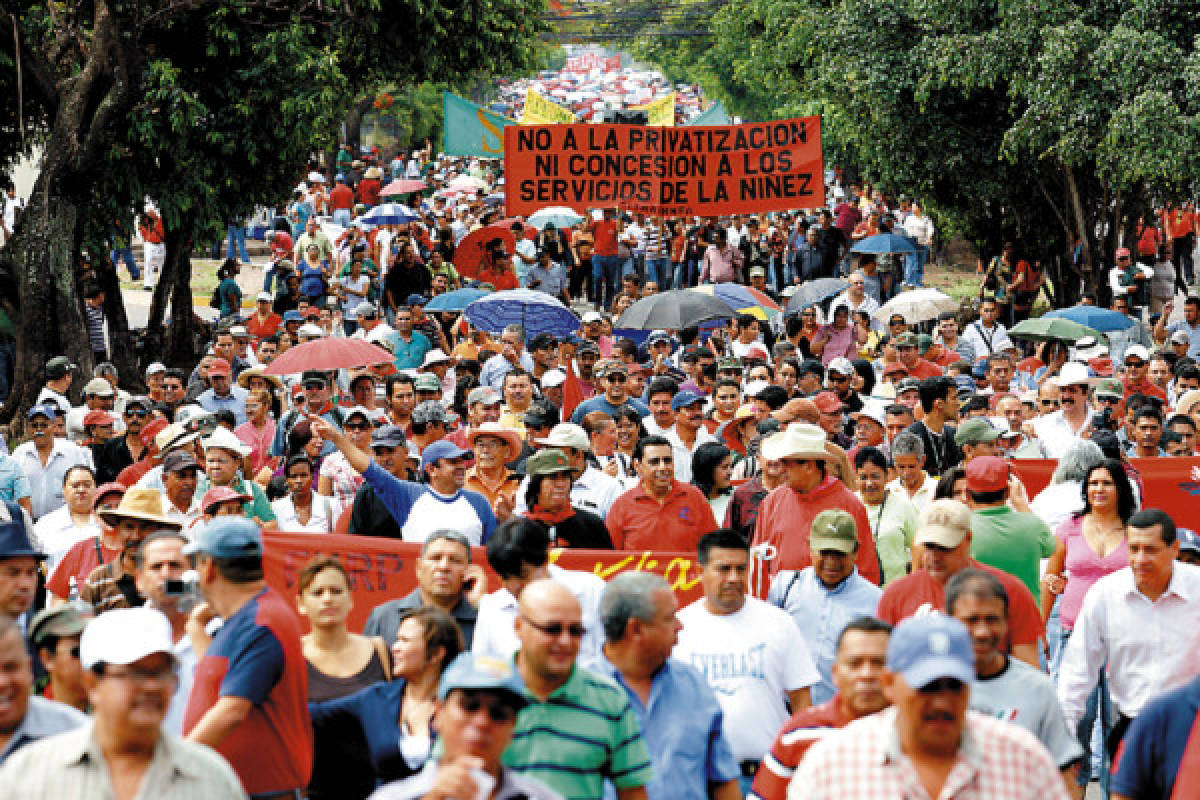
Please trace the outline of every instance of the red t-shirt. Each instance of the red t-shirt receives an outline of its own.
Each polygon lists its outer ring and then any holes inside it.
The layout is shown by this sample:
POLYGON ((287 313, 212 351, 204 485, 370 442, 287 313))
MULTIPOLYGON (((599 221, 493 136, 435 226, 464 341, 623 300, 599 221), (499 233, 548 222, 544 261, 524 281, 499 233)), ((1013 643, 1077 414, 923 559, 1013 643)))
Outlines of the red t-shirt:
POLYGON ((291 235, 285 232, 278 231, 271 240, 269 247, 272 256, 277 259, 290 257, 294 250, 295 244, 291 235))
POLYGON ((77 589, 82 590, 85 580, 100 563, 111 563, 120 555, 121 550, 108 548, 99 543, 99 538, 94 536, 76 543, 70 548, 46 581, 46 589, 62 600, 70 598, 70 578, 74 576, 77 589))
POLYGON ((248 333, 253 337, 256 342, 260 341, 273 335, 282 327, 282 316, 272 312, 267 316, 265 320, 261 320, 257 313, 251 314, 249 318, 245 323, 248 333))
POLYGON ((845 727, 853 719, 842 710, 839 697, 835 694, 827 703, 798 711, 792 715, 780 730, 767 758, 761 762, 752 786, 752 795, 763 800, 786 800, 788 787, 792 776, 808 749, 819 740, 833 731, 845 727))
POLYGON ((343 183, 339 183, 329 192, 329 204, 332 210, 353 210, 355 202, 355 196, 354 192, 350 187, 343 183))
POLYGON ((312 773, 313 735, 308 707, 308 666, 302 651, 300 626, 295 612, 282 596, 268 586, 228 618, 197 665, 182 728, 187 735, 222 696, 246 699, 253 705, 244 721, 215 748, 230 764, 249 795, 304 790, 312 773))
POLYGON ((645 493, 641 484, 619 496, 610 508, 606 522, 614 548, 620 550, 650 550, 695 553, 700 538, 718 527, 709 502, 696 487, 675 480, 666 502, 662 504, 645 493))
POLYGON ((604 218, 594 221, 592 231, 594 238, 594 254, 601 256, 614 256, 618 255, 617 223, 615 219, 604 218))
POLYGON ((376 179, 365 179, 360 182, 358 189, 358 197, 360 202, 364 204, 373 206, 379 204, 379 193, 382 189, 380 182, 376 179))
MULTIPOLYGON (((893 625, 925 608, 944 610, 945 602, 944 586, 933 579, 925 569, 919 569, 894 581, 885 588, 879 602, 876 617, 893 625)), ((1028 588, 1020 580, 1001 570, 972 560, 969 566, 992 573, 1002 582, 1009 596, 1009 636, 1011 644, 1018 645, 1036 644, 1045 631, 1039 608, 1028 588)))
MULTIPOLYGON (((912 368, 907 368, 909 376, 921 379, 938 376, 944 374, 943 370, 935 364, 923 358, 918 358, 916 363, 912 368)), ((956 353, 956 360, 963 360, 956 353)))
POLYGON ((1121 380, 1125 390, 1125 397, 1131 397, 1132 395, 1140 393, 1146 396, 1154 396, 1166 403, 1168 399, 1164 390, 1147 380, 1143 380, 1140 384, 1132 385, 1128 382, 1128 379, 1121 380))

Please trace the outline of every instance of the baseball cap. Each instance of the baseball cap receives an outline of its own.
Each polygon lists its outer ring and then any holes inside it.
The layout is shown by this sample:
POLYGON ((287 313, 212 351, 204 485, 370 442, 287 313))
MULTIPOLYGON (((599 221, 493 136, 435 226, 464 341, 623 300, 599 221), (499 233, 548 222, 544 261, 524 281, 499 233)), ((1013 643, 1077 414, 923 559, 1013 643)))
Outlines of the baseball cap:
POLYGON ((420 373, 415 377, 414 384, 415 391, 441 392, 441 383, 437 376, 430 373, 420 373))
POLYGON ((833 391, 823 391, 816 394, 813 400, 820 412, 826 414, 833 414, 839 412, 844 408, 844 404, 833 391))
POLYGON ((139 406, 145 410, 151 410, 153 403, 150 398, 143 395, 135 395, 126 400, 125 407, 127 411, 135 406, 139 406))
POLYGON ((227 376, 231 375, 231 367, 228 361, 222 358, 216 358, 211 363, 208 372, 209 376, 227 376))
POLYGON ((1124 352, 1123 358, 1127 360, 1131 357, 1135 357, 1144 362, 1149 360, 1150 356, 1148 349, 1140 344, 1135 344, 1127 347, 1124 352))
POLYGON ((959 546, 970 531, 971 521, 971 513, 965 504, 949 498, 942 498, 931 501, 922 509, 917 530, 914 536, 914 544, 934 544, 942 547, 951 548, 959 546))
POLYGON ((154 362, 148 365, 144 373, 146 377, 156 374, 165 373, 168 368, 161 362, 154 362))
MULTIPOLYGON (((417 405, 411 413, 411 422, 417 424, 427 424, 431 422, 440 422, 444 424, 449 420, 445 409, 439 401, 435 400, 427 400, 417 405)), ((419 383, 417 388, 420 388, 419 383)))
POLYGON ((434 348, 425 355, 422 365, 423 368, 439 364, 451 363, 452 359, 440 348, 434 348))
POLYGON ((717 360, 716 366, 718 370, 740 370, 743 368, 742 361, 739 357, 727 356, 717 360))
POLYGON ((57 356, 52 358, 46 363, 45 370, 46 376, 48 380, 55 380, 60 379, 73 370, 79 369, 67 356, 57 356))
POLYGON ((1177 528, 1177 537, 1181 551, 1188 551, 1200 556, 1200 536, 1193 530, 1186 528, 1177 528))
POLYGON ((567 447, 584 451, 590 451, 591 447, 588 435, 581 426, 570 423, 561 423, 554 426, 546 437, 534 440, 538 444, 547 447, 558 448, 567 447))
POLYGON ((613 374, 619 373, 624 375, 628 375, 628 370, 625 364, 615 359, 605 359, 598 363, 594 368, 594 375, 599 378, 605 378, 613 374))
POLYGON ((461 448, 451 440, 441 439, 426 447, 422 455, 421 470, 441 459, 457 459, 464 456, 469 457, 473 455, 472 451, 461 448))
POLYGON ((1131 253, 1130 249, 1125 247, 1121 247, 1116 250, 1114 254, 1115 258, 1130 257, 1131 253))
POLYGON ((828 509, 819 513, 813 520, 810 535, 810 551, 834 550, 846 554, 854 552, 857 546, 857 527, 853 516, 847 511, 840 509, 828 509))
POLYGON ((215 558, 237 558, 251 556, 261 556, 263 552, 262 534, 258 524, 244 517, 226 516, 216 518, 192 531, 192 541, 184 547, 184 554, 189 555, 203 553, 215 558))
POLYGON ((502 398, 499 392, 492 387, 488 386, 482 386, 471 389, 467 396, 467 407, 480 403, 487 405, 493 405, 501 403, 502 398))
POLYGON ((405 446, 406 440, 403 427, 389 424, 378 427, 372 433, 370 444, 371 448, 380 447, 387 447, 392 448, 405 446))
POLYGON ((869 399, 864 402, 863 409, 850 415, 856 419, 865 417, 870 419, 882 427, 886 427, 886 405, 882 402, 869 399))
POLYGON ((406 305, 410 306, 423 306, 427 304, 428 300, 424 295, 417 293, 412 293, 406 299, 406 305))
POLYGON ((518 710, 527 704, 522 683, 510 661, 471 652, 464 652, 459 654, 443 672, 438 686, 438 698, 444 702, 450 691, 457 689, 498 691, 505 693, 518 710))
POLYGON ((373 319, 378 317, 378 308, 371 302, 365 301, 358 304, 355 308, 355 316, 359 319, 373 319))
POLYGON ((831 372, 835 372, 844 376, 850 376, 855 372, 853 364, 849 360, 844 357, 837 357, 830 362, 827 369, 831 372))
POLYGON ((245 325, 234 325, 229 328, 229 333, 235 338, 250 338, 250 334, 245 325))
POLYGON ((674 411, 678 411, 696 404, 704 402, 705 398, 703 396, 691 391, 680 391, 673 397, 671 406, 674 411))
POLYGON ((902 374, 907 375, 907 368, 899 361, 889 363, 883 368, 883 375, 902 374))
POLYGON ((966 481, 968 490, 976 492, 997 492, 1007 488, 1010 469, 1009 464, 1002 458, 991 456, 982 456, 973 459, 966 465, 966 481))
POLYGON ((661 341, 670 342, 671 338, 670 334, 664 330, 655 330, 651 332, 646 341, 648 346, 653 345, 661 341))
POLYGON ((47 402, 39 404, 30 407, 27 413, 27 419, 31 420, 36 416, 44 416, 49 420, 53 421, 59 411, 57 405, 52 403, 47 402))
POLYGON ((238 501, 244 503, 249 502, 253 499, 252 495, 244 493, 227 486, 214 487, 207 490, 202 497, 200 504, 201 509, 206 513, 217 504, 229 501, 238 501))
POLYGON ((585 353, 592 353, 598 355, 601 353, 597 344, 589 340, 585 340, 578 345, 576 352, 577 355, 581 355, 585 353))
POLYGON ((322 330, 318 325, 311 323, 302 324, 296 333, 300 336, 309 336, 318 338, 322 337, 324 332, 322 330))
POLYGON ((897 348, 902 347, 918 347, 919 343, 917 334, 910 331, 907 331, 895 337, 894 343, 897 348))
POLYGON ((529 476, 548 475, 572 470, 567 456, 560 450, 555 448, 548 448, 539 451, 530 456, 526 462, 526 472, 529 476))
POLYGON ((87 625, 88 621, 72 604, 65 604, 52 609, 45 609, 37 613, 29 623, 28 638, 36 646, 40 646, 47 637, 52 636, 59 637, 79 635, 87 625))
POLYGON ((912 390, 919 390, 920 380, 917 378, 909 376, 900 380, 897 384, 896 388, 897 394, 912 390))
POLYGON ((749 273, 749 277, 753 277, 757 276, 764 277, 766 273, 764 268, 760 266, 750 267, 749 273))
POLYGON ((162 472, 167 473, 181 472, 190 469, 200 470, 200 466, 192 453, 187 450, 182 449, 170 450, 162 461, 162 472))
POLYGON ((523 421, 526 426, 538 429, 542 429, 559 424, 560 416, 558 409, 548 402, 544 401, 532 403, 523 416, 523 421))
POLYGON ((956 430, 954 440, 956 445, 985 443, 995 441, 1001 433, 985 418, 975 417, 963 421, 956 430))
POLYGON ((293 309, 284 312, 283 316, 283 320, 285 323, 292 322, 303 322, 303 317, 298 310, 293 309))
POLYGON ((585 324, 598 322, 602 322, 602 317, 597 311, 588 311, 582 316, 581 321, 585 324))
POLYGON ((1124 397, 1124 388, 1120 381, 1112 378, 1103 378, 1097 382, 1094 388, 1094 393, 1098 396, 1105 396, 1114 397, 1119 399, 1124 397))
POLYGON ((772 385, 768 382, 763 380, 756 380, 745 383, 744 390, 744 395, 748 398, 755 398, 763 391, 772 385))
POLYGON ((83 394, 86 396, 93 396, 106 397, 115 395, 114 389, 109 381, 100 377, 89 380, 83 387, 83 394))
POLYGON ((1188 332, 1183 330, 1178 330, 1171 334, 1169 342, 1173 344, 1181 344, 1185 345, 1190 343, 1190 337, 1188 332))
POLYGON ((923 354, 933 345, 933 338, 928 334, 922 333, 917 335, 917 343, 919 352, 923 354))
POLYGON ((108 611, 92 619, 83 630, 80 643, 80 660, 84 669, 92 669, 99 664, 129 665, 155 653, 166 653, 174 660, 174 643, 170 624, 163 612, 147 607, 117 609, 108 611))
POLYGON ((273 295, 269 292, 263 291, 256 294, 256 301, 273 302, 273 295))
POLYGON ((940 612, 934 612, 904 619, 895 627, 889 640, 887 652, 887 667, 890 672, 899 674, 911 688, 920 689, 942 678, 954 678, 969 686, 975 678, 973 646, 965 624, 940 612))
POLYGON ((744 356, 744 360, 756 360, 765 361, 769 360, 769 354, 765 347, 755 344, 747 348, 744 356))
POLYGON ((566 382, 567 376, 562 370, 556 369, 549 369, 544 373, 541 382, 542 389, 549 388, 553 388, 562 385, 566 382))
POLYGON ((107 412, 101 409, 95 409, 87 412, 83 419, 83 424, 85 427, 91 425, 110 425, 115 422, 115 418, 107 412))

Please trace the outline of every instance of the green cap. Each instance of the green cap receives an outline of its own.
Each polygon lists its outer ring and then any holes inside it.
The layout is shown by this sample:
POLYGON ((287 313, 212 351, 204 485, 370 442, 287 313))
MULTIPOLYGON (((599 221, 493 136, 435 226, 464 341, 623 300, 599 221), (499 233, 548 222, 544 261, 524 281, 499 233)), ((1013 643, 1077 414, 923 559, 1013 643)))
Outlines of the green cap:
POLYGON ((442 388, 441 383, 437 376, 431 373, 419 373, 414 380, 414 391, 426 391, 441 392, 442 388))
POLYGON ((1124 388, 1120 381, 1112 378, 1106 378, 1098 381, 1095 385, 1093 391, 1096 396, 1109 396, 1119 398, 1124 398, 1124 388))
POLYGON ((548 448, 539 451, 530 456, 526 462, 526 473, 530 476, 547 475, 559 473, 571 470, 571 465, 567 457, 560 449, 548 448))
POLYGON ((79 369, 67 356, 56 356, 47 362, 45 368, 46 377, 50 380, 56 380, 63 377, 73 370, 79 369))
POLYGON ((734 357, 724 357, 718 360, 717 365, 717 370, 730 369, 742 369, 742 362, 740 358, 734 357))
POLYGON ((810 552, 816 552, 827 550, 833 550, 847 554, 854 552, 858 544, 857 527, 853 516, 847 511, 840 509, 831 509, 820 512, 813 520, 810 537, 810 552))
POLYGON ((910 331, 901 334, 895 338, 894 342, 896 347, 903 347, 908 346, 919 347, 919 340, 917 334, 910 331))
POLYGON ((923 354, 933 345, 933 338, 928 334, 923 333, 917 335, 917 343, 919 352, 923 354))
POLYGON ((77 609, 69 605, 63 605, 52 609, 43 610, 33 617, 29 625, 29 639, 36 646, 40 646, 47 637, 52 636, 61 637, 77 635, 81 634, 87 623, 87 619, 83 617, 77 609))
POLYGON ((986 418, 977 417, 964 420, 956 430, 955 441, 956 445, 985 443, 995 441, 1000 435, 1000 431, 994 427, 986 418))

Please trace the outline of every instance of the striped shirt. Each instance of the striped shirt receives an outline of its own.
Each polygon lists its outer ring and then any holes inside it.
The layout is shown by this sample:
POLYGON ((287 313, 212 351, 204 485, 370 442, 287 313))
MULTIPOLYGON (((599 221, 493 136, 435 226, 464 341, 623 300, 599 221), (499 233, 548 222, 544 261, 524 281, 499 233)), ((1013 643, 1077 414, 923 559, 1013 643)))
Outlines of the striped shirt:
MULTIPOLYGON (((41 740, 25 747, 7 759, 0 771, 0 783, 7 797, 18 797, 27 800, 56 800, 61 797, 76 800, 105 800, 113 796, 109 769, 93 734, 94 724, 89 723, 77 729, 41 740)), ((167 798, 174 800, 244 800, 246 795, 229 764, 211 749, 162 733, 140 783, 136 799, 167 798)))
POLYGON ((570 799, 601 798, 605 780, 610 779, 618 790, 646 786, 652 775, 652 767, 637 717, 623 691, 612 682, 576 665, 565 683, 549 695, 544 702, 526 690, 529 703, 519 714, 512 741, 504 755, 504 764, 522 775, 534 778, 570 799))
POLYGON ((643 229, 643 239, 645 255, 649 258, 667 257, 668 253, 663 234, 662 228, 648 223, 643 229))
POLYGON ((102 306, 94 306, 85 302, 84 307, 85 319, 90 345, 93 352, 107 352, 107 347, 104 334, 105 315, 102 306))
POLYGON ((840 698, 836 695, 826 703, 798 711, 782 727, 771 749, 764 758, 757 772, 748 800, 785 800, 790 779, 807 751, 812 745, 830 732, 848 724, 853 719, 842 712, 840 698))

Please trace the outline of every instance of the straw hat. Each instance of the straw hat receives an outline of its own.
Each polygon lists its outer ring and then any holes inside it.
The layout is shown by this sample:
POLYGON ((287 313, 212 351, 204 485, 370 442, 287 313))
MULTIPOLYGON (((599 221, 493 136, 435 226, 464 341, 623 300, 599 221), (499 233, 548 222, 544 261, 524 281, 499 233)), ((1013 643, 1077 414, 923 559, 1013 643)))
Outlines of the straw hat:
POLYGON ((99 516, 109 525, 115 527, 121 519, 132 519, 153 522, 172 529, 179 529, 182 525, 177 521, 171 520, 163 514, 162 494, 160 490, 146 487, 134 487, 127 490, 117 508, 98 512, 99 516))
POLYGON ((467 437, 469 447, 473 450, 477 450, 476 439, 486 436, 502 440, 509 449, 509 457, 506 461, 512 460, 522 452, 522 440, 520 436, 515 430, 504 427, 495 422, 487 421, 478 426, 471 429, 467 437))
POLYGON ((249 456, 253 449, 242 442, 228 429, 218 426, 209 437, 202 440, 202 444, 205 450, 213 448, 220 448, 236 454, 241 457, 249 456))
POLYGON ((264 373, 265 367, 261 366, 257 366, 244 370, 238 377, 237 382, 240 387, 245 388, 249 388, 249 383, 251 378, 260 377, 268 381, 277 390, 282 389, 283 385, 282 380, 277 376, 264 373))

